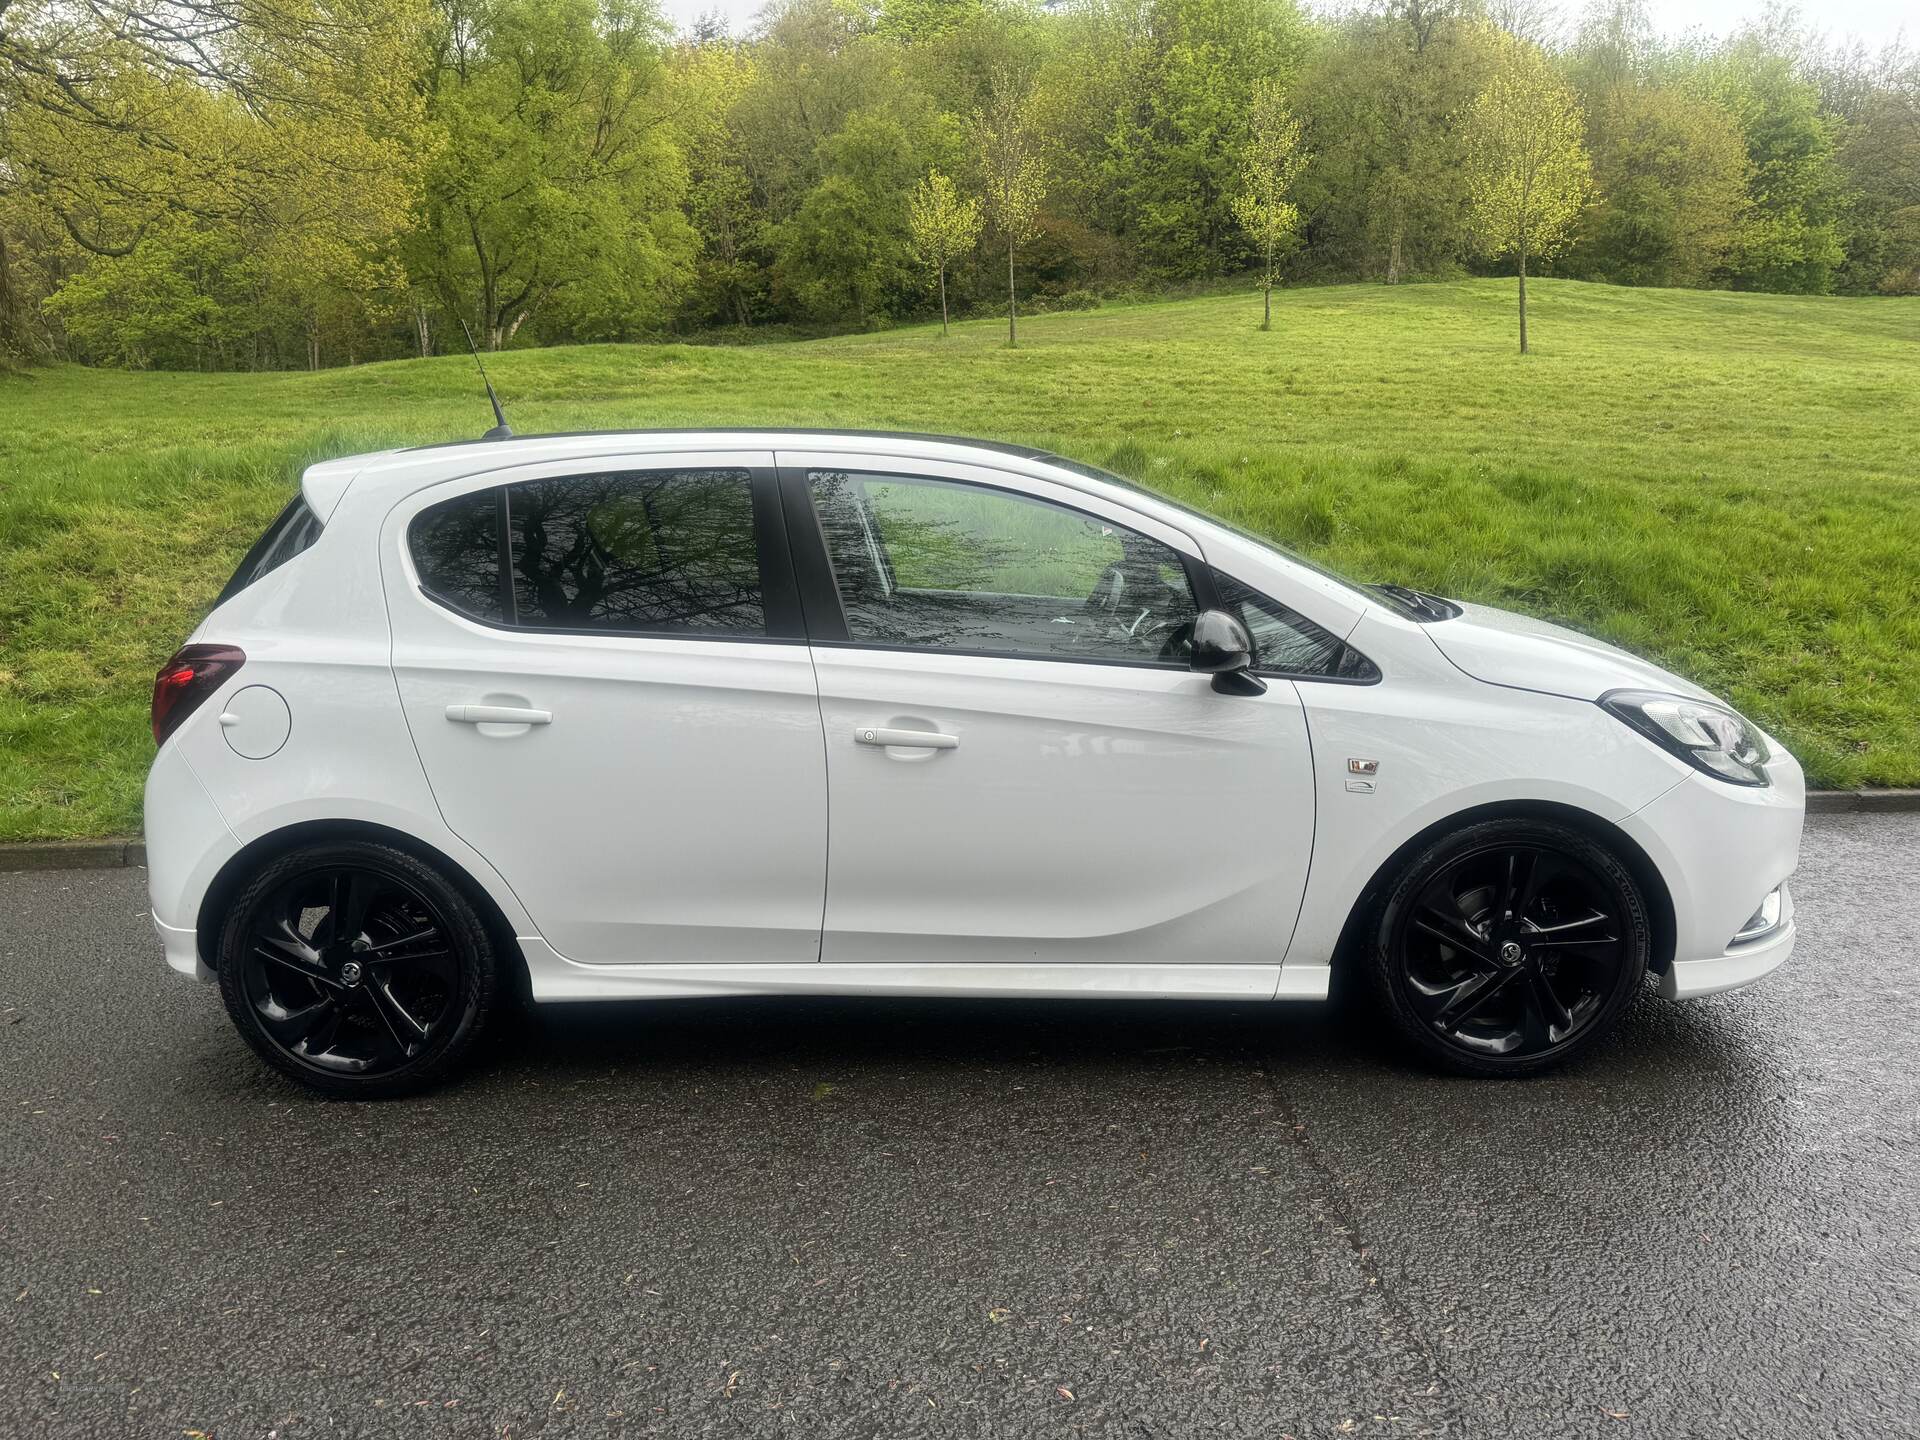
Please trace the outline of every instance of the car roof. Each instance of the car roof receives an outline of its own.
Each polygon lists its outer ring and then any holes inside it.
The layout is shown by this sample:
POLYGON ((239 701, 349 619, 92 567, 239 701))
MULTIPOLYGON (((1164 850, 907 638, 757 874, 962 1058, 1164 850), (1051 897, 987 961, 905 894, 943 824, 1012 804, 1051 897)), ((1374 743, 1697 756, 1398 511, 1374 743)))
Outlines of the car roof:
POLYGON ((990 461, 1004 468, 1010 459, 1029 474, 1039 465, 1070 470, 1079 477, 1080 488, 1097 489, 1102 483, 1126 487, 1126 483, 1029 445, 919 432, 791 427, 716 427, 693 429, 642 429, 566 432, 447 442, 351 456, 312 465, 302 475, 302 489, 310 508, 325 522, 350 487, 359 496, 378 493, 391 501, 441 481, 550 460, 590 459, 605 455, 700 448, 740 448, 748 440, 754 449, 835 449, 895 454, 905 458, 990 461))
MULTIPOLYGON (((836 429, 821 427, 718 426, 689 430, 681 428, 643 428, 620 430, 596 430, 518 434, 506 438, 517 441, 543 441, 622 436, 677 437, 696 435, 785 436, 901 440, 959 446, 1023 458, 1047 458, 1051 452, 1028 445, 934 432, 896 431, 877 429, 836 429)), ((481 445, 502 444, 506 440, 483 438, 437 442, 410 447, 394 453, 408 454, 481 445)))
MULTIPOLYGON (((890 457, 978 464, 1047 481, 1123 506, 1191 537, 1211 563, 1237 552, 1265 565, 1281 558, 1273 545, 1131 481, 1035 446, 925 432, 791 427, 715 427, 698 429, 642 429, 574 432, 452 442, 345 457, 312 465, 302 475, 302 491, 308 505, 324 525, 351 488, 356 499, 383 509, 432 485, 524 465, 704 449, 834 451, 890 457)), ((1347 617, 1347 629, 1371 603, 1350 584, 1292 555, 1287 559, 1295 581, 1329 600, 1347 617)))

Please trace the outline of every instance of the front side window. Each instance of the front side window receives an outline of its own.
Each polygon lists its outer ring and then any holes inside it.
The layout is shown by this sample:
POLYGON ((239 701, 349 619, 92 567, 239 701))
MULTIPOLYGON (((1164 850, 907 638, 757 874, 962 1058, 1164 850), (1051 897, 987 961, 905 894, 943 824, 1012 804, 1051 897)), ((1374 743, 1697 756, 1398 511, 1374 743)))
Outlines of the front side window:
POLYGON ((1299 675, 1347 679, 1370 679, 1375 673, 1370 661, 1314 622, 1231 577, 1215 572, 1214 584, 1222 606, 1242 619, 1254 644, 1255 669, 1299 675))
POLYGON ((951 481, 834 471, 812 471, 807 480, 829 552, 851 640, 857 643, 1064 659, 1186 664, 1196 606, 1184 563, 1171 547, 1080 511, 1013 493, 951 481))
POLYGON ((413 555, 427 593, 476 618, 538 629, 714 636, 766 634, 765 608, 748 470, 720 469, 598 473, 527 481, 456 497, 423 510, 409 529, 413 555))

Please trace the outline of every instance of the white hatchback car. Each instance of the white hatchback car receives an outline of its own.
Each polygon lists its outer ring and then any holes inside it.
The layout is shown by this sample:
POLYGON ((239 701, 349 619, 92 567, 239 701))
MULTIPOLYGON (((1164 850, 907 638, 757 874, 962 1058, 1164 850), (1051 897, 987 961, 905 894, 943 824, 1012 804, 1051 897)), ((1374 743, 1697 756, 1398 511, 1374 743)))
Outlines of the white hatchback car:
POLYGON ((235 1025, 269 1064, 334 1094, 390 1094, 440 1078, 469 1048, 499 1001, 806 993, 1317 1000, 1340 965, 1363 973, 1392 1023, 1430 1059, 1476 1074, 1527 1074, 1597 1042, 1653 973, 1664 997, 1691 997, 1751 982, 1788 958, 1804 797, 1801 768, 1774 741, 1710 694, 1634 656, 1554 626, 1389 585, 1361 586, 1114 477, 1033 449, 896 433, 713 431, 508 438, 319 463, 155 685, 146 821, 154 921, 174 969, 218 982, 235 1025))

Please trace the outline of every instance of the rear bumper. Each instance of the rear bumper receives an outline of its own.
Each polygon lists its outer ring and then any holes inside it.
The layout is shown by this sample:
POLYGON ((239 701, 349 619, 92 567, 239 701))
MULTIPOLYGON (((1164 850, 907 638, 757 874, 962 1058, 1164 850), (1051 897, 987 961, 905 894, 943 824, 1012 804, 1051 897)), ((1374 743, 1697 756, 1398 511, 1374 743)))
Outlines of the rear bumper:
POLYGON ((241 847, 176 743, 162 747, 150 771, 145 792, 145 834, 150 905, 154 927, 165 949, 167 962, 177 972, 210 981, 214 974, 200 959, 196 931, 202 902, 216 874, 241 847))

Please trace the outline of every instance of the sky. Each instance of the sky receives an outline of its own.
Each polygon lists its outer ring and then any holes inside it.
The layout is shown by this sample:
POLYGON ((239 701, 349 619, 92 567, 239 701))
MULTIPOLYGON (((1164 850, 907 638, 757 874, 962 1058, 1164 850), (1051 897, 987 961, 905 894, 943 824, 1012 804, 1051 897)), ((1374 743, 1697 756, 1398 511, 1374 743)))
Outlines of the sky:
MULTIPOLYGON (((1827 33, 1834 41, 1856 36, 1875 49, 1904 33, 1907 43, 1920 46, 1920 8, 1911 0, 1819 0, 1819 4, 1801 6, 1813 29, 1827 33)), ((1654 0, 1652 7, 1658 29, 1674 37, 1696 27, 1715 34, 1725 33, 1762 14, 1762 0, 1654 0)), ((745 32, 765 0, 662 0, 668 17, 683 27, 705 12, 718 11, 726 16, 734 33, 745 32)), ((1559 6, 1568 17, 1576 15, 1583 6, 1576 0, 1559 6)), ((1327 4, 1315 8, 1347 8, 1337 1, 1327 4)))

